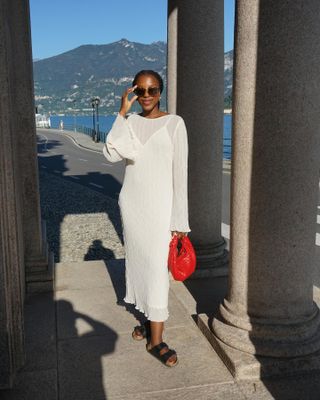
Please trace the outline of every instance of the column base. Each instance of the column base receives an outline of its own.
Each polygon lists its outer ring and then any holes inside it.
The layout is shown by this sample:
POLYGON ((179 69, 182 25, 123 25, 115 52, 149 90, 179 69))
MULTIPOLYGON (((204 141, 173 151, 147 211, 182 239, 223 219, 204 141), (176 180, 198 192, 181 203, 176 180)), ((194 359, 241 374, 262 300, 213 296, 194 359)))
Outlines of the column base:
POLYGON ((196 318, 197 325, 236 380, 257 380, 262 378, 278 376, 289 376, 317 370, 320 371, 320 350, 313 353, 296 357, 287 358, 259 356, 241 351, 229 346, 223 342, 213 333, 212 328, 213 317, 206 314, 199 314, 196 318))
POLYGON ((320 314, 318 306, 314 303, 309 315, 302 316, 300 319, 284 319, 255 317, 251 317, 246 314, 242 315, 241 311, 226 299, 221 303, 219 309, 212 322, 212 331, 221 341, 238 350, 257 356, 287 358, 298 357, 313 353, 320 350, 320 314))
POLYGON ((220 242, 212 245, 194 245, 197 257, 197 266, 195 271, 189 279, 194 279, 212 277, 228 276, 229 252, 225 249, 226 245, 226 241, 223 237, 220 242))
POLYGON ((42 254, 37 257, 31 257, 27 258, 25 263, 26 269, 26 290, 27 294, 42 292, 49 292, 53 291, 54 283, 54 257, 53 253, 49 250, 47 241, 46 236, 46 225, 44 220, 42 220, 42 254))

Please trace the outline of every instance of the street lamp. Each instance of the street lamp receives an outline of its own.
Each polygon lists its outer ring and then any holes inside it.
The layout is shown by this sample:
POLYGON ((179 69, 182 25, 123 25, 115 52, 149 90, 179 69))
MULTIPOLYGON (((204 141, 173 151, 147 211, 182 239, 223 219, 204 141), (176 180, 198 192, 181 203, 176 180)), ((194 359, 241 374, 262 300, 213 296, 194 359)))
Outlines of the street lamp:
POLYGON ((74 131, 77 132, 76 123, 76 109, 75 107, 76 101, 74 98, 73 102, 74 108, 74 131))
POLYGON ((99 120, 99 109, 100 99, 99 97, 95 97, 91 99, 92 110, 93 114, 93 141, 98 142, 100 141, 99 120), (97 130, 96 128, 97 126, 97 130))
POLYGON ((97 132, 96 141, 99 142, 100 142, 100 138, 99 123, 99 109, 100 99, 101 98, 97 97, 95 99, 96 110, 97 126, 97 132))
POLYGON ((92 136, 92 140, 95 141, 96 133, 95 116, 95 98, 92 98, 91 101, 92 111, 93 125, 92 136))

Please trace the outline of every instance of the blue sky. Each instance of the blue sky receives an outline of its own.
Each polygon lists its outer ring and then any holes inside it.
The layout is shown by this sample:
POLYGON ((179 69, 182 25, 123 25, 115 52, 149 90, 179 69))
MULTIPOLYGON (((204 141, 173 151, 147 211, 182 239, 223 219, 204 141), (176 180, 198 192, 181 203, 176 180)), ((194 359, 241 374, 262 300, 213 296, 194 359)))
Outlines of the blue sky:
MULTIPOLYGON (((92 1, 78 0, 30 0, 33 58, 47 58, 64 52, 85 44, 107 44, 125 38, 131 41, 143 43, 149 43, 160 40, 167 41, 167 0, 96 0, 92 1)), ((225 52, 233 48, 233 36, 234 0, 224 0, 225 6, 225 52)))

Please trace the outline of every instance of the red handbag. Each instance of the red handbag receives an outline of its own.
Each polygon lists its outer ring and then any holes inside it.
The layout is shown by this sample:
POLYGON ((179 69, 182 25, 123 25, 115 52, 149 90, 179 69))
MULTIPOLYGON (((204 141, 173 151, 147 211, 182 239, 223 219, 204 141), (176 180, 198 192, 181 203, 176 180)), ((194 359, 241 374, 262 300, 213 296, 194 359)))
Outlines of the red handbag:
POLYGON ((173 235, 169 245, 168 266, 171 272, 174 279, 178 281, 183 281, 189 277, 195 270, 196 264, 196 255, 192 244, 190 240, 187 235, 183 236, 180 240, 180 245, 178 248, 179 240, 178 235, 173 235))

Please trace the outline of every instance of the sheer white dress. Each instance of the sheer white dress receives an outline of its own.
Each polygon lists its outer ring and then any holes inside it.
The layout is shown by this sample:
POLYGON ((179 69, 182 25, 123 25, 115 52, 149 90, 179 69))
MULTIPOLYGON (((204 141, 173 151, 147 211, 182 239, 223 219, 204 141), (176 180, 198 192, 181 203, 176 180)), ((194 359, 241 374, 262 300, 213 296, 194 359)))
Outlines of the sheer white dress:
POLYGON ((126 281, 126 293, 124 301, 135 305, 150 321, 164 321, 169 317, 168 308, 169 278, 167 262, 171 235, 171 231, 190 232, 188 217, 188 139, 184 120, 179 116, 171 114, 152 119, 133 114, 125 119, 119 113, 107 137, 103 152, 106 158, 112 163, 126 159, 125 175, 118 202, 121 213, 125 253, 126 281))

